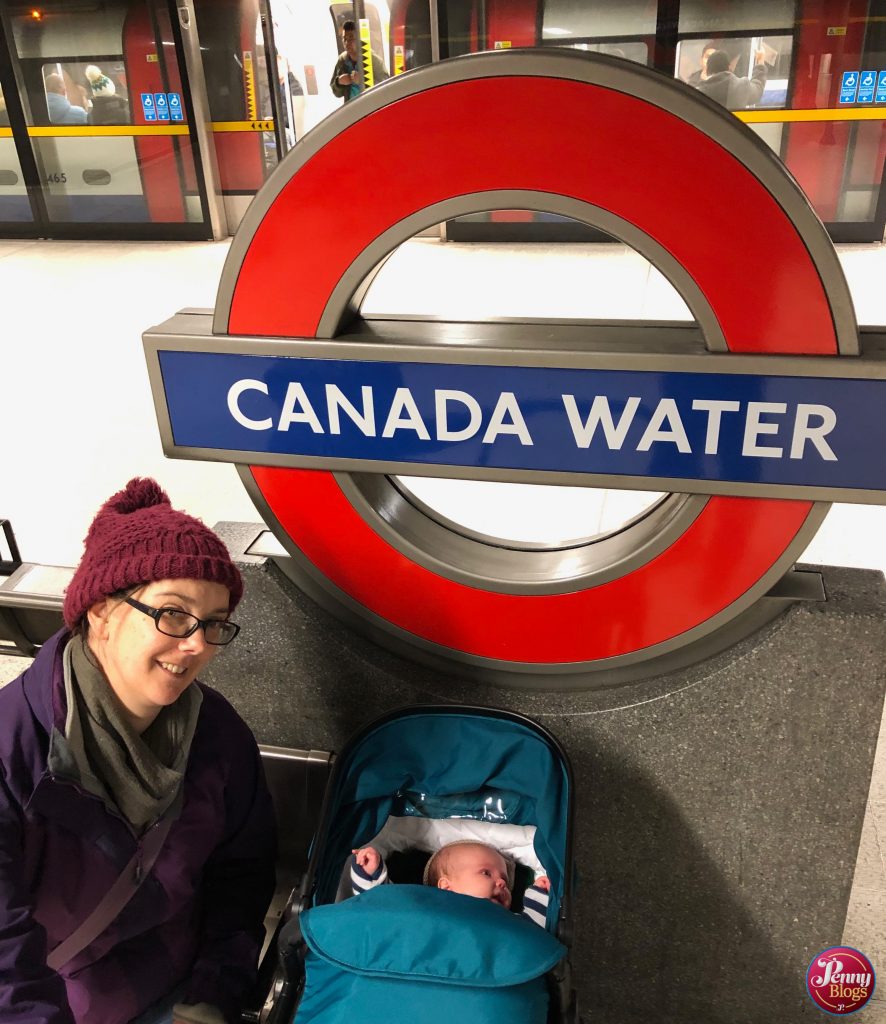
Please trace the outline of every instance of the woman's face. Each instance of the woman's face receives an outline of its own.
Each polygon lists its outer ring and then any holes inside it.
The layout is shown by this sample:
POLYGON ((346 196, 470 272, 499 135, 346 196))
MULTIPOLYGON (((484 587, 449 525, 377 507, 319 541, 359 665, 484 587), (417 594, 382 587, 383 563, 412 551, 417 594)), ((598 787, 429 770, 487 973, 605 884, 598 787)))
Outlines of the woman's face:
MULTIPOLYGON (((133 717, 137 726, 146 729, 162 708, 174 703, 220 649, 206 643, 202 628, 198 628, 189 638, 175 638, 161 633, 150 616, 124 602, 108 598, 89 609, 89 644, 118 698, 133 717)), ((165 580, 145 585, 131 595, 140 602, 155 608, 174 608, 191 614, 201 619, 226 619, 228 614, 230 593, 223 584, 198 580, 165 580)))

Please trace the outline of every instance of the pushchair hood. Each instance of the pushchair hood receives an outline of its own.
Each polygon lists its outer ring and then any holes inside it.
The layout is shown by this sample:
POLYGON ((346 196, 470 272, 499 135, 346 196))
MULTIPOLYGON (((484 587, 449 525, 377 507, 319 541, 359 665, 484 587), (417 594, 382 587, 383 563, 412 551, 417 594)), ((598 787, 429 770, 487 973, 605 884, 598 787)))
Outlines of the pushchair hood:
POLYGON ((569 775, 559 751, 535 728, 519 719, 470 712, 442 713, 431 711, 400 715, 371 729, 344 755, 337 769, 339 784, 329 814, 327 844, 317 880, 317 903, 332 901, 342 865, 353 847, 371 841, 391 814, 429 813, 431 817, 482 817, 504 823, 536 826, 534 848, 551 881, 552 919, 556 918, 557 903, 567 874, 569 807, 569 775))

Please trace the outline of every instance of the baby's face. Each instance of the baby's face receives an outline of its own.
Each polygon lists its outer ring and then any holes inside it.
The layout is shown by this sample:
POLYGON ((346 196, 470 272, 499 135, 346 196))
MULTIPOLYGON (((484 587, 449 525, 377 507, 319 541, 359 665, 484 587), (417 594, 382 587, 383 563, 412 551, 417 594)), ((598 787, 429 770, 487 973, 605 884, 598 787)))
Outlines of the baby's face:
POLYGON ((463 894, 489 900, 507 908, 511 906, 511 896, 507 881, 507 868, 503 857, 495 850, 478 846, 467 846, 450 850, 446 874, 441 877, 439 887, 463 894))

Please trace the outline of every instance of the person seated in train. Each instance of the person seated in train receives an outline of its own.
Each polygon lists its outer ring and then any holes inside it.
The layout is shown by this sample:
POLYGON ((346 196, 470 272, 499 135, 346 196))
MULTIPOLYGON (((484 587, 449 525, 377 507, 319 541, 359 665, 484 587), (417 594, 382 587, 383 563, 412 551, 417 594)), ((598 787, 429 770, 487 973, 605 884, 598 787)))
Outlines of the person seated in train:
MULTIPOLYGON (((347 20, 342 24, 341 37, 344 48, 337 60, 330 85, 335 96, 343 99, 345 103, 359 95, 364 89, 361 65, 360 44, 356 24, 353 20, 347 20)), ((374 85, 390 77, 382 60, 373 51, 372 61, 374 85)))
POLYGON ((125 99, 116 94, 116 87, 113 81, 96 65, 88 65, 85 70, 85 74, 90 86, 92 103, 88 117, 88 123, 96 125, 125 124, 129 122, 129 106, 125 99))
POLYGON ((764 90, 767 78, 767 69, 764 50, 758 50, 755 55, 755 63, 751 77, 737 77, 730 67, 730 57, 724 50, 718 50, 709 55, 706 66, 707 77, 698 81, 694 87, 729 110, 743 109, 759 102, 764 90))
POLYGON ((65 125, 85 125, 87 121, 87 113, 84 107, 74 105, 69 101, 63 77, 59 74, 54 72, 45 77, 45 90, 49 119, 51 123, 65 125))

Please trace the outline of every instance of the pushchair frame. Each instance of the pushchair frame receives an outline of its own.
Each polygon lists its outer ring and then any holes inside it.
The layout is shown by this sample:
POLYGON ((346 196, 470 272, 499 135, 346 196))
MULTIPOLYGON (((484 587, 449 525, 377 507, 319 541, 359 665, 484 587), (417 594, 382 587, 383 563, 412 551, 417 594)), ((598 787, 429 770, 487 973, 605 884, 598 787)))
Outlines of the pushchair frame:
POLYGON ((566 817, 564 837, 564 871, 559 909, 555 925, 551 931, 566 948, 566 954, 557 966, 547 974, 549 995, 547 1024, 576 1024, 579 1020, 576 994, 573 987, 570 957, 573 933, 572 915, 574 870, 573 861, 573 827, 574 783, 571 763, 562 745, 549 731, 528 717, 503 709, 466 705, 425 704, 408 706, 387 713, 373 720, 350 737, 339 754, 333 756, 306 872, 301 883, 283 914, 276 934, 277 964, 268 999, 260 1017, 261 1024, 290 1024, 301 996, 305 980, 304 958, 306 950, 299 922, 300 914, 316 904, 319 866, 327 848, 334 806, 340 781, 347 773, 354 755, 371 734, 391 723, 412 717, 434 715, 485 717, 511 722, 531 731, 546 745, 561 768, 566 780, 566 817))

